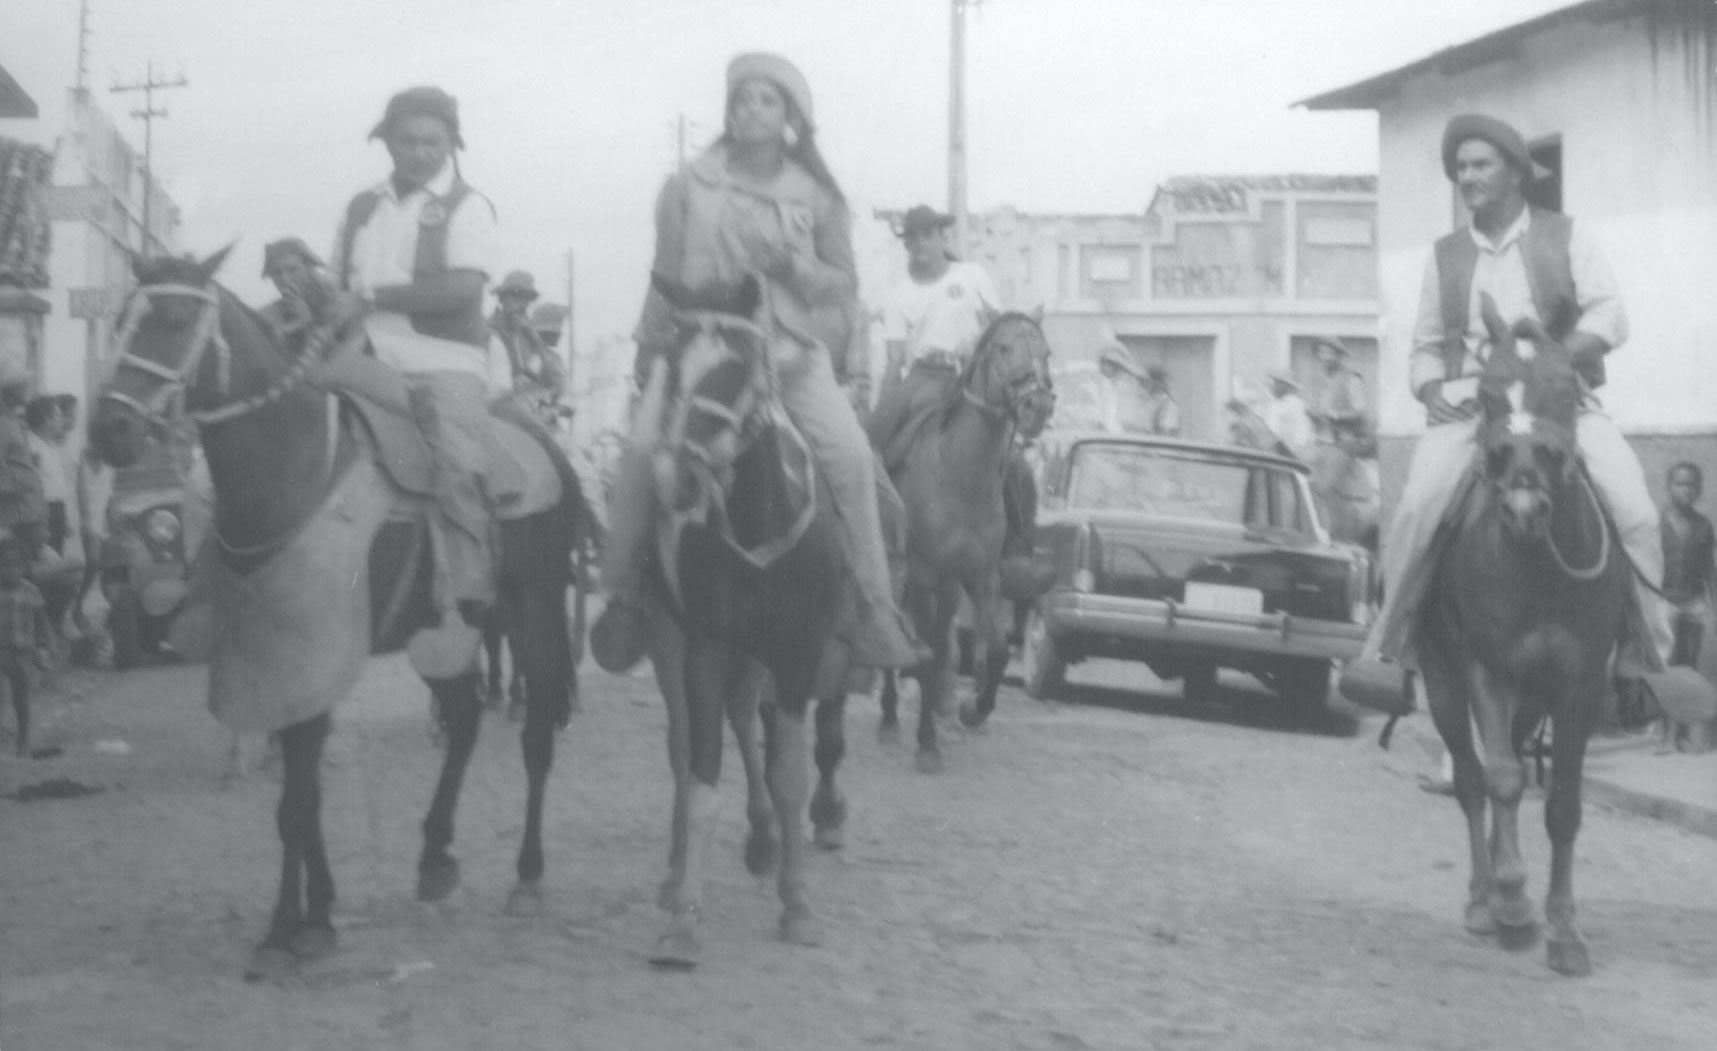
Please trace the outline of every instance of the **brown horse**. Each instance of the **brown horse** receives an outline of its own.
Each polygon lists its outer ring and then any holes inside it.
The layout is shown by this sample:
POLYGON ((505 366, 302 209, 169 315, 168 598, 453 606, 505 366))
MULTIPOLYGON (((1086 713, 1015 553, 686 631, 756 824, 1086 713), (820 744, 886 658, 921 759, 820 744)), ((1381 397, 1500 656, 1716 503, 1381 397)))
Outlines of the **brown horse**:
POLYGON ((1610 658, 1624 632, 1631 568, 1576 453, 1575 428, 1581 393, 1569 353, 1530 321, 1509 331, 1486 296, 1483 316, 1494 346, 1482 383, 1477 462, 1456 526, 1445 540, 1420 622, 1417 641, 1433 719, 1454 760, 1456 795, 1468 821, 1472 870, 1464 922, 1470 931, 1520 939, 1538 927, 1517 838, 1517 811, 1526 783, 1522 745, 1546 717, 1553 727, 1553 770, 1545 817, 1552 848, 1552 867, 1545 909, 1549 923, 1548 962, 1559 973, 1582 976, 1591 970, 1587 945, 1575 922, 1572 877, 1574 841, 1580 824, 1582 767, 1587 742, 1599 712, 1610 658), (1516 339, 1531 337, 1537 352, 1518 352, 1516 339), (1476 726, 1484 764, 1475 751, 1472 731, 1476 726), (1485 825, 1487 797, 1493 814, 1488 837, 1485 825))
MULTIPOLYGON (((279 893, 268 933, 251 958, 246 978, 279 978, 335 947, 334 884, 321 829, 320 763, 334 705, 349 691, 369 654, 399 650, 414 631, 438 621, 431 597, 433 562, 425 525, 429 498, 406 493, 383 467, 379 441, 352 400, 320 388, 327 367, 314 346, 297 355, 282 346, 270 324, 213 281, 226 251, 204 261, 165 259, 138 265, 139 288, 118 339, 114 371, 91 421, 91 439, 102 458, 119 467, 134 461, 152 431, 178 413, 199 425, 216 497, 210 704, 218 718, 239 729, 280 731, 284 773, 276 824, 283 848, 279 893)), ((571 549, 588 519, 576 481, 552 442, 540 436, 543 473, 553 469, 561 481, 503 515, 497 585, 526 682, 527 711, 521 741, 528 783, 524 833, 508 913, 527 915, 540 911, 544 860, 540 829, 557 726, 566 720, 573 675, 565 605, 571 549)), ((448 737, 445 758, 428 815, 418 869, 418 897, 442 899, 458 884, 458 863, 449 852, 459 791, 477 736, 482 707, 475 668, 428 682, 448 737)), ((398 379, 378 365, 381 385, 398 379)))
MULTIPOLYGON (((935 721, 949 677, 950 628, 963 592, 971 603, 980 663, 975 700, 960 707, 961 721, 970 728, 981 724, 992 712, 1008 655, 1007 632, 1011 612, 1002 596, 1000 572, 1008 523, 1004 491, 1015 439, 1023 428, 1042 425, 1054 394, 1048 364, 1050 349, 1036 318, 1009 312, 988 325, 944 406, 915 439, 895 482, 906 511, 906 562, 905 607, 918 633, 932 648, 932 660, 911 672, 919 681, 921 698, 916 761, 919 771, 934 774, 943 768, 935 721)), ((885 705, 885 725, 892 714, 885 705)))

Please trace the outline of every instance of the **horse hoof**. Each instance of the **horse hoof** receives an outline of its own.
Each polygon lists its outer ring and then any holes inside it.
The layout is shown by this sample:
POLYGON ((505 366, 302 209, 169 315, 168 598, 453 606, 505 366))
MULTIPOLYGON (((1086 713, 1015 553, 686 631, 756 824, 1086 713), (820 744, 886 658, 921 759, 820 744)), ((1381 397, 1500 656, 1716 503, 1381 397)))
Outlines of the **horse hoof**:
POLYGON ((820 825, 815 827, 813 833, 813 845, 820 849, 831 851, 841 850, 844 846, 844 830, 840 824, 824 826, 820 825))
POLYGON ((295 976, 299 966, 299 957, 286 947, 264 943, 254 951, 244 972, 244 979, 248 982, 278 982, 295 976))
POLYGON ((977 708, 975 704, 969 702, 961 705, 959 712, 959 718, 962 725, 968 729, 975 729, 984 724, 989 714, 977 708))
POLYGON ((1491 909, 1497 924, 1502 928, 1522 931, 1534 928, 1538 922, 1538 915, 1530 898, 1522 894, 1517 897, 1505 897, 1491 903, 1491 909))
POLYGON ((880 746, 887 747, 898 746, 901 740, 901 729, 898 722, 884 722, 879 725, 877 732, 877 739, 880 746))
POLYGON ((301 962, 308 962, 320 959, 333 953, 337 947, 338 940, 336 931, 330 927, 306 927, 292 941, 291 950, 301 962))
POLYGON ((656 968, 674 970, 691 970, 697 966, 701 958, 701 946, 694 933, 688 930, 671 930, 660 936, 648 962, 656 968))
POLYGON ((1498 929, 1494 914, 1488 902, 1478 901, 1468 903, 1465 911, 1464 926, 1467 931, 1475 935, 1484 936, 1494 935, 1498 929))
POLYGON ((782 917, 780 923, 780 938, 788 944, 804 947, 819 947, 822 943, 822 932, 820 922, 806 909, 789 909, 782 917))
POLYGON ((1592 972, 1588 946, 1583 940, 1552 940, 1547 943, 1547 962, 1550 968, 1559 974, 1570 977, 1586 977, 1592 972))
POLYGON ((819 791, 813 795, 808 814, 817 832, 828 830, 839 830, 846 823, 848 812, 846 800, 834 792, 819 791))
POLYGON ((943 770, 943 761, 942 754, 937 750, 920 749, 916 755, 916 767, 919 774, 933 775, 940 774, 943 770))
POLYGON ((511 917, 532 918, 541 915, 543 908, 543 897, 540 883, 536 881, 521 881, 513 887, 508 896, 504 909, 504 914, 511 917))
MULTIPOLYGON (((764 876, 773 871, 777 862, 777 843, 773 836, 754 833, 747 838, 744 854, 744 861, 748 872, 755 876, 764 876)), ((664 893, 669 889, 664 886, 664 893)))
POLYGON ((417 890, 417 899, 426 902, 437 902, 443 900, 459 885, 460 879, 458 861, 450 859, 445 862, 426 866, 420 866, 417 890))

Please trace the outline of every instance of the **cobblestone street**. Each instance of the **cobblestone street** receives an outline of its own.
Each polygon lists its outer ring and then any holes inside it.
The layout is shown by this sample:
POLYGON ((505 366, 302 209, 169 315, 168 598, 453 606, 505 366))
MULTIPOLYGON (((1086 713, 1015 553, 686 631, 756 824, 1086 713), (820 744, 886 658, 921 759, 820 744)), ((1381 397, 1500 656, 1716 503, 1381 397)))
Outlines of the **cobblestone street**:
MULTIPOLYGON (((662 745, 665 715, 648 674, 621 679, 586 670, 585 708, 561 737, 548 812, 548 909, 534 922, 501 915, 522 822, 523 777, 514 728, 490 714, 468 779, 455 844, 466 880, 447 905, 422 906, 412 896, 419 827, 440 756, 429 739, 422 689, 400 660, 376 661, 338 720, 324 780, 329 843, 339 894, 340 951, 288 987, 245 985, 238 975, 271 907, 278 865, 272 777, 221 789, 227 738, 201 708, 202 668, 164 667, 118 676, 78 673, 44 707, 62 758, 0 766, 0 792, 61 776, 103 790, 80 799, 0 803, 0 1046, 9 1051, 114 1048, 1232 1048, 1708 1047, 1717 1045, 1717 842, 1644 819, 1588 807, 1576 884, 1597 973, 1585 981, 1561 980, 1545 967, 1541 946, 1513 954, 1461 931, 1466 842, 1456 806, 1414 787, 1428 763, 1425 720, 1408 721, 1393 752, 1375 748, 1375 723, 1338 714, 1313 731, 1291 725, 1259 688, 1228 679, 1221 705, 1194 711, 1161 686, 1139 695, 1114 688, 1145 672, 1105 667, 1065 705, 1032 702, 1009 686, 988 729, 956 738, 939 779, 913 773, 910 750, 879 747, 874 702, 852 703, 845 782, 852 808, 845 851, 812 856, 809 891, 828 932, 822 949, 792 949, 773 939, 778 907, 772 882, 752 880, 739 862, 745 823, 738 762, 728 765, 725 817, 707 893, 706 964, 693 975, 654 973, 644 959, 664 921, 653 900, 665 866, 670 787, 662 745), (100 754, 91 742, 118 738, 130 754, 100 754)), ((1549 856, 1536 798, 1521 820, 1534 893, 1542 897, 1549 856)))

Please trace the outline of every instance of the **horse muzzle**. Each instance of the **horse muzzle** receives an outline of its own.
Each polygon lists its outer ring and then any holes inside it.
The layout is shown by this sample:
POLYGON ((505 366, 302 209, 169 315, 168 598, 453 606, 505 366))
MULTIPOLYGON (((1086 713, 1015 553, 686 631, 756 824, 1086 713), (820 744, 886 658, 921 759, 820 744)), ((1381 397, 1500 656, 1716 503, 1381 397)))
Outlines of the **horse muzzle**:
POLYGON ((1511 535, 1520 540, 1537 540, 1547 536, 1552 508, 1549 494, 1539 487, 1509 487, 1503 494, 1502 506, 1506 526, 1511 535))

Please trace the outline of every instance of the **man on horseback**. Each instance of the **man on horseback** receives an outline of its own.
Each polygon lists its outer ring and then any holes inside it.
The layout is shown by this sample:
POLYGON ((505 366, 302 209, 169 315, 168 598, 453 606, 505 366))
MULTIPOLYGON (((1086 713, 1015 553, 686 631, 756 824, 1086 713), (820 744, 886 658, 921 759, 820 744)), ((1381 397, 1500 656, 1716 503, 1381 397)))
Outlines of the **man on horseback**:
MULTIPOLYGON (((872 444, 882 455, 885 469, 894 477, 903 469, 915 435, 953 392, 981 335, 1001 311, 991 276, 981 265, 956 259, 949 248, 946 232, 955 219, 921 203, 908 210, 897 231, 908 254, 908 278, 889 291, 883 312, 887 360, 877 405, 868 426, 872 444)), ((1036 490, 1020 446, 1009 456, 1006 488, 1008 524, 1006 581, 1029 569, 1035 528, 1036 490)))
POLYGON ((482 314, 483 290, 495 256, 496 218, 492 205, 461 178, 454 152, 463 147, 455 99, 437 87, 415 87, 395 94, 369 138, 383 140, 394 166, 389 178, 353 197, 339 229, 333 255, 342 286, 364 303, 363 327, 376 356, 405 376, 412 413, 433 455, 438 509, 434 530, 446 585, 437 601, 443 613, 442 627, 424 633, 423 646, 451 667, 477 651, 480 621, 493 601, 489 511, 483 479, 488 463, 486 363, 491 331, 482 314))
POLYGON ((527 317, 528 307, 539 296, 530 272, 514 271, 508 274, 494 293, 498 302, 489 324, 506 349, 514 391, 533 400, 543 400, 552 405, 560 399, 564 383, 564 367, 557 352, 549 348, 527 317))
POLYGON ((1309 412, 1320 441, 1329 441, 1353 450, 1354 454, 1364 457, 1375 456, 1372 421, 1363 377, 1350 366, 1348 347, 1338 339, 1314 339, 1315 354, 1322 371, 1309 412))
POLYGON ((1627 320, 1613 275, 1585 227, 1564 216, 1528 206, 1524 194, 1533 167, 1525 141, 1516 129, 1490 116, 1466 114, 1449 121, 1442 142, 1443 168, 1472 214, 1472 224, 1437 241, 1425 272, 1414 335, 1409 379, 1432 425, 1419 441, 1384 549, 1385 600, 1361 660, 1383 658, 1414 668, 1413 622, 1431 579, 1428 553, 1473 460, 1478 421, 1477 381, 1492 346, 1479 311, 1480 295, 1491 296, 1505 321, 1534 318, 1571 351, 1586 394, 1577 422, 1577 440, 1586 471, 1600 493, 1635 569, 1636 617, 1630 617, 1631 635, 1618 653, 1617 674, 1631 678, 1662 669, 1673 641, 1665 606, 1644 582, 1661 580, 1663 563, 1658 516, 1633 449, 1589 392, 1604 382, 1604 356, 1627 340, 1627 320))

